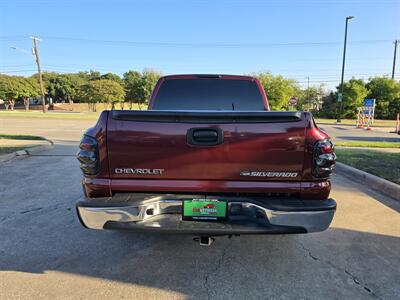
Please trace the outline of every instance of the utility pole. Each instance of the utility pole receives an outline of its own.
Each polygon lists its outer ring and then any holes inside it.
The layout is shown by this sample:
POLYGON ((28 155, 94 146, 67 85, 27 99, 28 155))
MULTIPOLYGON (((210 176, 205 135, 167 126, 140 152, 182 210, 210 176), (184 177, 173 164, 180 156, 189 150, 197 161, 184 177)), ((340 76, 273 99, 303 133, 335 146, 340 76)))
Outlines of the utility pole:
POLYGON ((346 54, 347 36, 348 21, 354 18, 354 16, 346 16, 345 29, 344 45, 343 56, 342 68, 341 79, 341 84, 340 93, 338 94, 338 98, 337 100, 340 104, 338 117, 337 119, 337 123, 341 123, 342 104, 343 96, 343 88, 344 82, 343 84, 344 79, 345 59, 346 54))
POLYGON ((395 75, 396 61, 397 47, 399 40, 395 40, 394 45, 395 45, 394 48, 393 66, 392 69, 392 77, 391 77, 394 81, 395 77, 395 75))
POLYGON ((38 42, 41 41, 39 38, 35 37, 29 37, 32 39, 33 43, 33 50, 36 60, 38 71, 39 80, 40 88, 42 96, 42 105, 43 113, 47 112, 46 111, 45 98, 45 94, 43 85, 41 69, 40 64, 40 60, 38 46, 38 42))

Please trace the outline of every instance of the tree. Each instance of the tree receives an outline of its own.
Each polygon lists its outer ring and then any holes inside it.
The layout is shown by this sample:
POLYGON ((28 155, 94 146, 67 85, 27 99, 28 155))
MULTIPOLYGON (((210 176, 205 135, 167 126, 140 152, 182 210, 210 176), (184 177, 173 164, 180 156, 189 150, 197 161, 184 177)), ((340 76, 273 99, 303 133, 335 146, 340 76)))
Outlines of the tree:
POLYGON ((144 95, 143 100, 144 98, 146 105, 157 82, 160 78, 162 75, 158 72, 153 70, 147 69, 145 69, 142 73, 143 82, 144 86, 144 95))
POLYGON ((109 73, 104 74, 100 76, 100 79, 106 79, 114 81, 118 83, 123 86, 124 84, 124 82, 122 78, 116 74, 112 73, 109 72, 109 73))
POLYGON ((141 73, 137 71, 129 71, 123 74, 123 79, 125 84, 126 98, 125 96, 126 101, 129 103, 129 108, 132 109, 132 104, 135 102, 139 102, 140 100, 138 99, 144 99, 144 93, 145 95, 142 77, 141 73))
POLYGON ((82 87, 80 97, 84 97, 87 102, 92 104, 92 110, 95 111, 96 103, 103 102, 107 110, 108 107, 110 103, 113 109, 116 103, 122 101, 125 96, 125 92, 122 86, 118 83, 114 81, 105 79, 98 80, 90 81, 82 87))
MULTIPOLYGON (((122 78, 112 72, 101 75, 98 71, 89 71, 66 74, 61 74, 53 72, 43 72, 43 78, 47 97, 51 97, 55 102, 68 100, 71 104, 75 101, 87 102, 91 110, 96 110, 96 103, 103 102, 106 108, 111 104, 114 109, 115 103, 120 102, 123 110, 124 99, 129 103, 132 110, 132 103, 138 103, 140 109, 148 100, 161 74, 156 71, 146 69, 141 72, 131 70, 125 73, 122 78)), ((340 86, 338 86, 336 91, 326 95, 323 86, 313 86, 302 91, 297 82, 279 75, 273 75, 267 72, 253 74, 262 84, 266 92, 271 110, 288 110, 288 100, 293 96, 297 96, 299 100, 296 109, 313 109, 315 114, 322 117, 336 118, 339 108, 337 97, 340 86)), ((347 118, 355 117, 358 107, 363 106, 363 100, 367 97, 376 99, 376 109, 375 114, 377 118, 395 118, 400 109, 400 82, 384 77, 373 77, 365 84, 363 80, 354 78, 344 83, 343 108, 342 117, 347 118)), ((6 109, 13 109, 17 100, 23 100, 26 109, 29 109, 29 99, 38 96, 40 91, 35 75, 27 78, 19 76, 0 75, 0 99, 3 99, 6 109)))
POLYGON ((90 72, 85 72, 87 77, 87 80, 91 81, 96 80, 100 80, 101 78, 101 74, 100 72, 93 70, 88 71, 90 72))
POLYGON ((56 81, 56 89, 57 91, 56 96, 60 99, 66 100, 71 104, 73 103, 81 86, 85 84, 87 82, 82 78, 80 77, 75 74, 64 74, 60 76, 59 76, 56 81))
MULTIPOLYGON (((101 79, 106 79, 117 82, 118 83, 124 88, 124 86, 125 84, 123 79, 118 75, 114 73, 108 72, 110 73, 108 73, 101 75, 101 79)), ((125 99, 124 99, 120 101, 121 110, 122 109, 124 109, 125 99)))
POLYGON ((4 75, 0 75, 0 99, 4 100, 5 107, 7 111, 10 107, 12 111, 14 109, 15 101, 18 97, 18 94, 15 80, 12 80, 12 77, 4 75))
POLYGON ((335 118, 337 117, 338 107, 337 96, 334 92, 330 92, 329 94, 322 97, 322 109, 317 112, 315 112, 315 115, 319 117, 330 118, 335 118))
POLYGON ((123 76, 125 84, 126 94, 126 99, 130 105, 130 109, 132 109, 132 103, 136 102, 139 104, 139 108, 141 108, 141 105, 147 103, 152 92, 157 82, 162 75, 158 72, 152 70, 146 69, 142 73, 135 71, 130 71, 126 72, 123 76))
POLYGON ((325 93, 324 94, 324 89, 322 84, 318 86, 312 86, 306 89, 300 93, 300 95, 298 103, 296 107, 300 110, 319 110, 321 104, 321 98, 322 100, 325 93))
MULTIPOLYGON (((363 106, 363 101, 368 94, 368 90, 363 80, 353 78, 348 81, 344 83, 343 89, 342 118, 355 118, 357 111, 357 107, 363 106)), ((341 86, 339 85, 336 90, 339 91, 341 86)), ((337 100, 337 92, 335 97, 337 100)))
MULTIPOLYGON (((60 74, 53 72, 44 72, 43 71, 42 76, 45 92, 47 97, 51 97, 54 100, 56 100, 56 93, 57 95, 56 86, 56 80, 60 75, 60 74)), ((37 74, 35 74, 30 77, 32 78, 37 78, 37 74)))
POLYGON ((86 83, 87 81, 85 77, 78 74, 67 74, 47 73, 47 72, 43 74, 43 78, 48 96, 52 97, 54 102, 58 102, 67 100, 71 105, 77 97, 80 87, 86 83))
POLYGON ((91 84, 90 86, 89 83, 85 83, 87 84, 82 85, 78 91, 77 92, 77 98, 78 98, 80 102, 86 102, 88 105, 90 111, 96 112, 96 104, 95 100, 93 96, 91 84))
POLYGON ((8 110, 10 107, 13 111, 15 104, 16 100, 23 99, 26 111, 29 109, 29 98, 38 96, 40 91, 38 83, 34 79, 30 78, 26 78, 18 76, 12 76, 0 75, 0 98, 4 99, 6 109, 8 110))
POLYGON ((40 92, 40 89, 39 84, 36 79, 32 78, 16 77, 13 79, 17 81, 18 91, 18 97, 22 98, 25 108, 25 110, 29 110, 29 98, 35 97, 39 96, 40 92))
POLYGON ((391 79, 386 77, 375 77, 370 79, 367 85, 366 85, 369 91, 368 98, 376 98, 376 103, 375 114, 377 118, 389 119, 393 119, 397 116, 395 115, 400 112, 400 82, 391 79))
POLYGON ((89 70, 91 71, 81 71, 75 74, 76 75, 82 79, 86 82, 88 81, 99 80, 101 79, 101 73, 97 71, 93 70, 89 70))
POLYGON ((267 95, 269 104, 271 110, 287 110, 289 105, 288 104, 289 99, 293 96, 297 96, 301 95, 301 91, 296 81, 289 79, 285 79, 282 75, 275 76, 270 73, 257 73, 253 74, 261 83, 267 95))

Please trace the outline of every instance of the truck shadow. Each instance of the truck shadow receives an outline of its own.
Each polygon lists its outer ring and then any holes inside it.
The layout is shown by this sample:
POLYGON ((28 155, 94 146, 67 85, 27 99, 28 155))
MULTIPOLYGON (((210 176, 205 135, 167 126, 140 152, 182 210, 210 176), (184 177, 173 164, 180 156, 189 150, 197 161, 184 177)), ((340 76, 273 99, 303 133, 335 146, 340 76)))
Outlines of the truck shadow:
MULTIPOLYGON (((82 195, 80 185, 81 175, 75 158, 70 156, 77 148, 65 144, 53 152, 1 165, 2 180, 0 186, 3 200, 0 205, 0 277, 4 279, 10 277, 20 280, 18 272, 40 274, 57 277, 61 282, 69 275, 78 275, 79 286, 84 286, 88 278, 103 279, 126 284, 122 289, 137 285, 149 289, 148 295, 156 295, 160 298, 166 297, 154 292, 176 292, 187 298, 312 298, 317 299, 326 298, 327 293, 337 298, 348 297, 360 297, 360 289, 368 296, 369 291, 363 290, 363 286, 384 298, 396 298, 394 293, 399 293, 400 270, 400 241, 398 228, 393 228, 386 235, 333 227, 325 232, 305 235, 263 236, 219 237, 211 247, 201 247, 188 236, 164 236, 87 230, 80 225, 74 210, 74 204, 82 195), (16 184, 23 173, 25 182, 36 182, 29 185, 16 184)), ((333 183, 343 186, 343 193, 351 187, 340 177, 333 183)), ((49 277, 38 277, 45 281, 49 277)))
POLYGON ((229 298, 247 298, 250 289, 254 289, 252 298, 271 296, 278 290, 284 295, 290 295, 286 288, 288 284, 302 294, 318 298, 324 297, 314 284, 315 278, 319 280, 318 286, 327 288, 340 294, 340 289, 346 288, 352 275, 357 282, 368 281, 374 291, 379 294, 382 287, 386 285, 396 286, 400 279, 398 271, 400 267, 399 254, 400 239, 397 237, 333 228, 324 233, 301 236, 244 236, 231 239, 219 237, 211 247, 200 247, 187 236, 168 236, 87 231, 76 224, 57 229, 58 235, 49 234, 31 235, 31 239, 23 239, 23 248, 19 245, 21 240, 8 243, 9 247, 3 248, 0 266, 1 270, 35 273, 54 271, 138 285, 145 287, 177 292, 189 298, 208 298, 206 288, 214 290, 213 295, 229 298), (365 279, 365 274, 373 274, 365 279), (331 282, 336 282, 333 288, 331 282))

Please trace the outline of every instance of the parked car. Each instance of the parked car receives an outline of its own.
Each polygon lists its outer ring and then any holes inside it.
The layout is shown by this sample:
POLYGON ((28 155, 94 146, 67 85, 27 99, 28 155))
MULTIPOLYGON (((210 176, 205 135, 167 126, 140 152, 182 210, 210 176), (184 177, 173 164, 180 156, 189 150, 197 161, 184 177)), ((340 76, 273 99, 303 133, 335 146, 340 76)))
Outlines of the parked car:
POLYGON ((225 75, 178 75, 164 77, 159 80, 152 94, 147 111, 114 110, 102 112, 96 125, 87 130, 81 141, 77 156, 84 176, 83 187, 86 199, 77 203, 77 212, 82 223, 86 228, 135 231, 190 234, 199 236, 202 244, 210 244, 213 236, 249 234, 286 234, 316 232, 326 230, 331 223, 337 203, 329 197, 331 186, 330 177, 335 161, 333 145, 326 133, 318 128, 310 112, 296 111, 270 111, 266 95, 259 81, 253 77, 225 75))

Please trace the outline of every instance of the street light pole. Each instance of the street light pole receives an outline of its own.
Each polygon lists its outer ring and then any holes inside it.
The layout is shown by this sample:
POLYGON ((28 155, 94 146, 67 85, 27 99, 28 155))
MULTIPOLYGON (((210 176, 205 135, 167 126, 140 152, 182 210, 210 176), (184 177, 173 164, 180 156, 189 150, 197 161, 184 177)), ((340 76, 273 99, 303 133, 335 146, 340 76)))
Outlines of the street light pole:
POLYGON ((346 17, 345 28, 344 46, 343 55, 342 69, 341 78, 341 84, 340 93, 338 94, 338 98, 337 100, 340 104, 339 108, 339 112, 338 116, 337 121, 339 124, 341 121, 342 106, 343 94, 343 87, 345 63, 346 50, 347 40, 347 36, 348 22, 349 20, 354 18, 354 16, 348 16, 346 17))
POLYGON ((44 114, 46 112, 45 99, 45 94, 43 85, 42 76, 41 70, 39 53, 38 49, 37 42, 41 40, 36 37, 29 37, 32 39, 33 43, 33 47, 34 53, 36 60, 38 71, 38 73, 40 88, 42 96, 42 108, 44 114))
POLYGON ((399 40, 395 40, 394 45, 394 53, 393 62, 392 73, 392 77, 391 77, 394 81, 395 76, 396 62, 397 47, 399 40))
POLYGON ((311 109, 311 103, 309 89, 309 81, 310 77, 309 76, 305 77, 307 78, 307 90, 308 106, 308 111, 312 110, 311 109))

